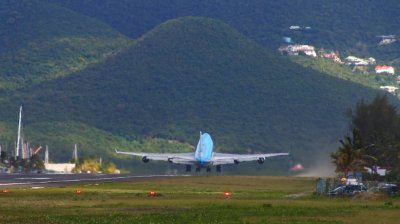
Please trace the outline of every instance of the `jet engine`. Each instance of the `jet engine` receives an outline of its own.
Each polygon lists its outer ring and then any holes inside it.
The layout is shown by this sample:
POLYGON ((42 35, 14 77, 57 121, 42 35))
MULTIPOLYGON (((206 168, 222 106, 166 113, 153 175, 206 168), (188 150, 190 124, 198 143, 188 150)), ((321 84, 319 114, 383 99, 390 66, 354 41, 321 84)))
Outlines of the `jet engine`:
POLYGON ((234 161, 235 164, 239 164, 240 161, 236 159, 234 161))
POLYGON ((263 164, 265 162, 265 158, 261 157, 256 161, 260 164, 263 164))
POLYGON ((148 163, 150 161, 145 155, 143 158, 142 156, 142 160, 144 163, 148 163))

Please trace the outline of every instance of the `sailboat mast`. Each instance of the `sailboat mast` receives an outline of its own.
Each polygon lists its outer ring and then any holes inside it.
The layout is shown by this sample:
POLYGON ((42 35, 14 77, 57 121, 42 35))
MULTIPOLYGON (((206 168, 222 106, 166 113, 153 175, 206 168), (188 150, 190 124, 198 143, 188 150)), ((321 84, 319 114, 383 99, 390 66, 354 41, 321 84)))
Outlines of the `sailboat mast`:
POLYGON ((45 158, 45 162, 43 163, 48 164, 49 162, 49 154, 48 147, 46 144, 45 158))
POLYGON ((19 155, 20 139, 21 141, 20 137, 21 139, 21 131, 22 115, 22 106, 20 106, 19 120, 18 131, 17 145, 15 153, 15 156, 18 157, 19 155))
POLYGON ((73 158, 75 163, 79 162, 78 161, 77 145, 78 144, 74 144, 73 158))

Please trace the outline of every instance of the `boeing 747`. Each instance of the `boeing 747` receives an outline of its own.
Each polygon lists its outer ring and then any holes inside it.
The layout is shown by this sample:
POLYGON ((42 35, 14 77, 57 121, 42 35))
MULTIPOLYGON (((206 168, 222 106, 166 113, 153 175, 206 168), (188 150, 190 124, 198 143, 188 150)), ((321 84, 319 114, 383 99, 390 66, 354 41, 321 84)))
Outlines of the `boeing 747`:
POLYGON ((216 166, 216 171, 221 173, 221 165, 228 164, 238 164, 242 162, 252 161, 256 161, 260 164, 264 163, 267 157, 271 157, 289 155, 289 153, 277 153, 255 154, 235 154, 219 153, 213 152, 213 142, 211 136, 207 133, 200 133, 200 138, 197 145, 195 152, 187 153, 156 153, 134 152, 126 152, 115 150, 116 153, 141 157, 143 162, 147 163, 151 160, 167 161, 168 162, 178 164, 182 164, 186 165, 186 171, 191 172, 192 165, 196 167, 196 172, 200 172, 201 168, 206 168, 207 172, 211 172, 211 166, 214 165, 216 166))

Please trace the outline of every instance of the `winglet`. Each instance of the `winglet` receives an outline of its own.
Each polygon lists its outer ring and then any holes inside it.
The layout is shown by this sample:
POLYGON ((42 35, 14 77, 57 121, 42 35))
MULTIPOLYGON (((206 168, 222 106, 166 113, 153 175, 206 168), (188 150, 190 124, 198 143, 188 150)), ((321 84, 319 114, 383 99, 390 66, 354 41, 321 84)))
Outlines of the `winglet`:
POLYGON ((120 153, 119 152, 116 148, 115 151, 116 153, 120 153))
POLYGON ((200 131, 200 138, 202 135, 202 131, 200 131))

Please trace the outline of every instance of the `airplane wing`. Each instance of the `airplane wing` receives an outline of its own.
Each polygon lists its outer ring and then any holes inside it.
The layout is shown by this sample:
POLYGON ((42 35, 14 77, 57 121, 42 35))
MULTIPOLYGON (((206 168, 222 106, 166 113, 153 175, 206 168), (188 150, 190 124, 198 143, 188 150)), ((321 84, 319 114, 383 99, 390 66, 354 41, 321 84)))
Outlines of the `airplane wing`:
POLYGON ((266 158, 271 157, 287 155, 289 155, 289 153, 277 153, 257 154, 236 154, 218 153, 214 153, 212 158, 211 161, 213 165, 231 164, 250 161, 259 161, 257 162, 262 163, 264 162, 266 158))
POLYGON ((128 152, 118 151, 116 148, 115 151, 118 154, 132 155, 133 156, 142 157, 142 161, 144 162, 148 162, 150 160, 167 161, 171 163, 182 164, 191 165, 195 164, 196 161, 194 156, 194 152, 186 153, 155 153, 135 152, 128 152))

